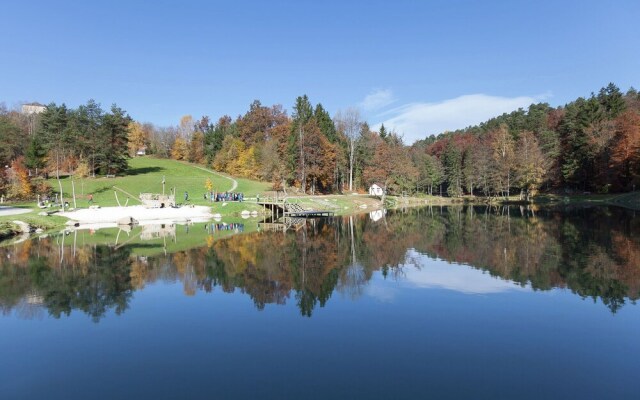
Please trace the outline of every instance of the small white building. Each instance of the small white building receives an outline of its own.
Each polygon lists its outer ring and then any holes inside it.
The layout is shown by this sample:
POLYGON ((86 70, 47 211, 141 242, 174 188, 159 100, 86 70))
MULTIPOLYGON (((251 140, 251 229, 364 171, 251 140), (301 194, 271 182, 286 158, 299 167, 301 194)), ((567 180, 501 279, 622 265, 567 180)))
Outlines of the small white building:
POLYGON ((376 183, 373 183, 369 188, 369 195, 376 196, 382 196, 384 193, 384 191, 380 184, 376 183))
POLYGON ((138 156, 142 156, 146 155, 146 146, 141 148, 140 148, 136 151, 136 155, 138 156))

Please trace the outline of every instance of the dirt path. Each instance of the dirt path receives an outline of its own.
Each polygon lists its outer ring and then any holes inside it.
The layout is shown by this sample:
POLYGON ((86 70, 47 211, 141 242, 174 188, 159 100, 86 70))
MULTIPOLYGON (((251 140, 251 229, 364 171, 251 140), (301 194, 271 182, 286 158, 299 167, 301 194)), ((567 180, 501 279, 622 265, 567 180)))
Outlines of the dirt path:
POLYGON ((231 192, 235 191, 238 185, 238 182, 234 179, 230 177, 220 173, 213 171, 210 170, 200 166, 192 165, 193 167, 212 174, 215 175, 222 177, 231 181, 232 182, 232 186, 230 190, 227 191, 231 192))

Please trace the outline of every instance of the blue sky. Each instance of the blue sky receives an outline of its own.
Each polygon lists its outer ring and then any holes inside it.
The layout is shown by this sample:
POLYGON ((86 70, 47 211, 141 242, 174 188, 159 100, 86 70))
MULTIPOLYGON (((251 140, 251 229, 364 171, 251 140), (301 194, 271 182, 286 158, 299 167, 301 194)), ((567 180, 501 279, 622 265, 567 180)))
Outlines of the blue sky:
POLYGON ((281 104, 289 110, 298 95, 307 94, 313 103, 321 102, 332 114, 347 107, 358 107, 373 127, 381 122, 405 135, 407 142, 447 129, 457 129, 537 100, 559 105, 613 82, 623 89, 640 86, 637 79, 640 68, 640 1, 276 1, 247 2, 128 1, 118 2, 4 2, 0 22, 0 100, 13 107, 23 101, 62 102, 74 107, 92 98, 106 106, 115 102, 137 120, 164 125, 177 124, 181 115, 217 117, 244 113, 255 98, 268 105, 281 104))

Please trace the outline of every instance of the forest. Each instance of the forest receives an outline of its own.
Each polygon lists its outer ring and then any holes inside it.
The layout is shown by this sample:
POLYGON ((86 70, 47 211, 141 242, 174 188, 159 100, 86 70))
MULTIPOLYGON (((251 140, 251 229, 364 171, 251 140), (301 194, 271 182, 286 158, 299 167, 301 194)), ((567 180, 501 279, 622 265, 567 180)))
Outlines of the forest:
POLYGON ((139 152, 201 164, 232 175, 271 182, 274 189, 291 190, 312 194, 364 191, 373 183, 378 183, 390 193, 422 193, 451 196, 519 197, 528 200, 539 192, 574 193, 603 193, 632 191, 640 184, 640 95, 633 87, 624 93, 612 83, 597 92, 555 108, 546 103, 535 104, 461 130, 431 135, 413 144, 404 143, 402 134, 383 126, 374 132, 356 109, 339 110, 333 116, 319 103, 314 106, 306 95, 297 98, 290 114, 280 105, 264 106, 257 100, 251 103, 247 112, 234 118, 224 115, 215 120, 206 115, 198 119, 184 115, 176 126, 162 127, 136 121, 116 105, 106 112, 93 99, 75 109, 51 103, 43 113, 26 115, 0 106, 0 161, 5 167, 0 175, 0 193, 11 199, 29 198, 48 189, 43 178, 50 176, 87 176, 126 174, 127 160, 139 152))

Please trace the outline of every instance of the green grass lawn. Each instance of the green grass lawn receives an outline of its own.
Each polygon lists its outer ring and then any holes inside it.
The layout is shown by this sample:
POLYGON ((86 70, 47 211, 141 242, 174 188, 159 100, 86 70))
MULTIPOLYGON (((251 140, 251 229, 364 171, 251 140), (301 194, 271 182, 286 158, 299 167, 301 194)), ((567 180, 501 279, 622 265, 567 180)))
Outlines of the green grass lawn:
MULTIPOLYGON (((93 203, 103 206, 117 206, 116 193, 121 204, 136 205, 140 204, 138 197, 141 192, 162 193, 162 181, 165 177, 165 192, 169 193, 170 188, 176 187, 177 203, 184 203, 184 191, 189 192, 189 204, 212 206, 212 212, 224 215, 236 215, 245 210, 262 212, 263 208, 249 202, 239 203, 211 203, 203 198, 207 178, 211 178, 216 192, 230 191, 234 182, 223 174, 213 173, 202 167, 179 161, 149 157, 137 157, 129 160, 129 169, 125 175, 112 178, 100 177, 74 180, 77 208, 85 208, 89 206, 89 194, 93 194, 93 203)), ((9 206, 31 209, 31 213, 0 217, 3 229, 9 231, 12 220, 19 220, 45 230, 62 228, 68 219, 54 215, 48 216, 37 215, 41 210, 37 206, 35 201, 26 202, 22 201, 5 204, 9 206)), ((238 184, 235 191, 244 193, 245 197, 254 198, 257 194, 270 190, 271 184, 242 178, 235 178, 238 184)), ((71 177, 64 177, 61 181, 65 200, 73 206, 71 177)), ((57 179, 49 179, 49 183, 55 192, 59 192, 57 179)))
MULTIPOLYGON (((162 193, 162 180, 165 179, 165 193, 169 194, 170 188, 175 188, 177 194, 176 203, 184 203, 184 195, 187 191, 189 195, 189 204, 206 205, 210 203, 202 197, 206 191, 205 184, 208 177, 213 183, 214 191, 220 192, 229 191, 232 187, 232 181, 220 175, 209 172, 190 164, 173 160, 148 157, 137 157, 129 160, 129 169, 125 175, 112 178, 100 177, 79 179, 75 180, 75 187, 77 207, 84 208, 89 206, 88 196, 92 193, 94 203, 103 206, 117 206, 116 193, 121 205, 124 205, 128 197, 129 205, 135 205, 140 204, 138 197, 140 193, 162 193)), ((258 193, 268 190, 271 184, 244 179, 235 179, 239 182, 236 192, 243 192, 246 197, 253 197, 258 193)), ((65 200, 73 206, 71 198, 72 188, 70 177, 61 179, 65 200)), ((59 191, 56 179, 50 179, 49 182, 56 192, 59 191)))

